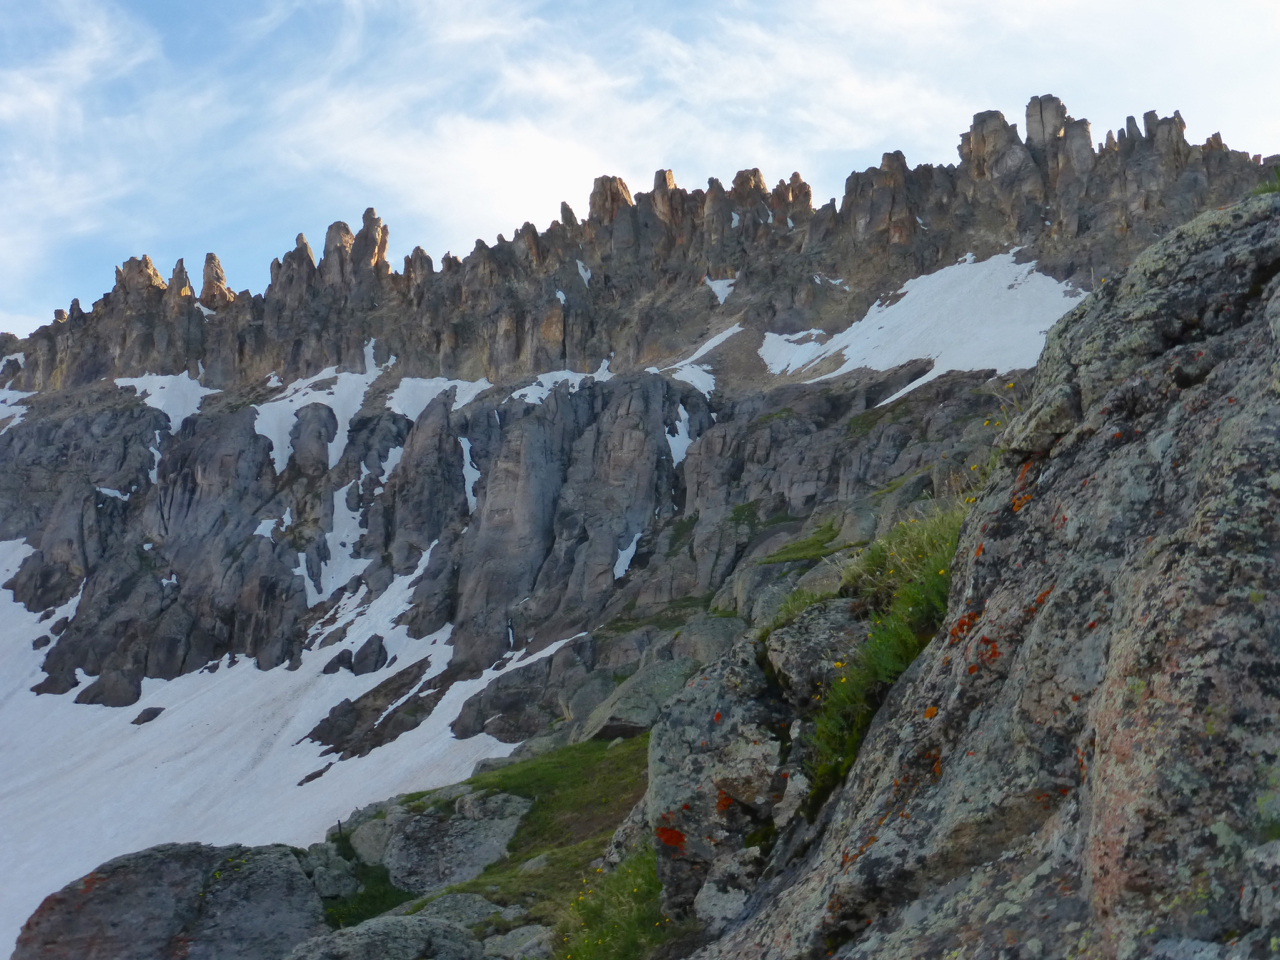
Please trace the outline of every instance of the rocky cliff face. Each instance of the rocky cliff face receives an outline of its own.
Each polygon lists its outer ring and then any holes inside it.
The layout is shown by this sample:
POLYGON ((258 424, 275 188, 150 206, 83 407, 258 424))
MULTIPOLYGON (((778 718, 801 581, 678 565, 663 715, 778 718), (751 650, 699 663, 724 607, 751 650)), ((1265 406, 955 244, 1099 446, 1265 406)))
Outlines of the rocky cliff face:
MULTIPOLYGON (((1136 923, 1154 911, 1120 826, 1085 844, 1095 805, 1147 804, 1127 768, 1096 788, 1082 780, 1099 729, 1114 738, 1129 707, 1102 651, 1119 656, 1115 600, 1141 535, 1184 558, 1193 531, 1216 529, 1190 476, 1166 504, 1160 474, 1215 449, 1186 431, 1214 431, 1242 452, 1258 446, 1192 403, 1254 349, 1265 355, 1258 312, 1270 281, 1267 203, 1221 211, 1186 234, 1175 227, 1245 194, 1266 175, 1260 158, 1184 140, 1182 118, 1147 117, 1099 145, 1053 96, 1028 106, 1025 142, 999 113, 979 114, 961 141, 958 166, 908 168, 900 153, 849 179, 843 199, 815 209, 799 175, 769 190, 757 170, 689 192, 660 170, 649 194, 602 176, 581 222, 566 205, 558 222, 435 264, 418 249, 397 274, 386 260, 387 229, 371 210, 357 233, 335 223, 318 262, 304 238, 276 264, 265 294, 232 293, 211 254, 198 297, 181 262, 167 283, 145 257, 124 264, 112 293, 1 349, 0 536, 16 557, 6 588, 35 625, 20 638, 39 696, 110 706, 149 705, 148 729, 168 721, 143 695, 163 682, 235 666, 237 658, 311 677, 309 743, 320 753, 304 789, 323 790, 329 765, 371 755, 447 712, 453 736, 546 745, 649 727, 672 685, 724 654, 715 688, 761 668, 734 644, 748 626, 766 625, 793 590, 830 591, 832 570, 779 552, 799 540, 834 547, 862 543, 987 465, 993 440, 1022 457, 996 473, 962 545, 968 560, 954 609, 988 617, 1006 655, 981 675, 952 677, 971 657, 921 662, 887 713, 825 824, 763 875, 777 875, 730 924, 724 955, 799 955, 832 937, 854 949, 930 950, 968 937, 939 919, 927 942, 904 910, 962 911, 950 884, 991 891, 1040 869, 1050 821, 1070 850, 1031 883, 1062 883, 1062 925, 1106 908, 1106 943, 1139 942, 1136 923), (1034 384, 996 360, 944 373, 927 358, 882 364, 816 349, 901 298, 906 280, 1014 247, 1055 280, 1051 320, 1087 288, 1099 293, 1056 328, 1034 384), (1081 604, 1098 606, 1079 653, 1047 617, 1076 618, 1081 604), (1036 643, 1050 646, 1033 680, 1005 673, 1036 643), (867 841, 891 800, 902 839, 867 841), (926 728, 909 711, 931 696, 942 713, 926 728), (1034 505, 1015 514, 995 502, 1014 487, 1034 505), (768 344, 816 350, 780 366, 768 344), (967 872, 1025 841, 995 873, 967 872), (1166 232, 1168 241, 1125 274, 1128 262, 1166 232), (830 863, 858 849, 863 867, 830 863), (1071 686, 1071 707, 1049 702, 1071 686)), ((768 732, 761 776, 785 772, 781 746, 798 707, 750 697, 740 721, 768 732)), ((1206 889, 1231 888, 1240 855, 1206 871, 1206 889)), ((1150 611, 1173 602, 1132 576, 1150 611)), ((1253 393, 1235 386, 1227 414, 1242 416, 1253 393)), ((1131 659, 1151 674, 1155 655, 1135 639, 1131 659)), ((738 869, 735 889, 753 889, 760 865, 738 869)), ((691 903, 706 881, 689 873, 681 896, 691 903)), ((1168 921, 1180 937, 1201 935, 1191 919, 1168 921)), ((729 833, 772 813, 768 800, 729 833)), ((1253 836, 1223 812, 1232 837, 1253 836)))
MULTIPOLYGON (((653 737, 649 823, 681 827, 688 844, 662 843, 670 898, 699 910, 726 932, 699 957, 904 957, 937 956, 1272 957, 1280 918, 1275 909, 1276 634, 1273 625, 1276 458, 1274 365, 1280 322, 1280 199, 1260 198, 1204 216, 1175 231, 1053 328, 1025 410, 996 442, 1005 459, 984 488, 961 537, 947 622, 882 705, 852 772, 813 824, 786 808, 779 730, 807 711, 773 699, 749 642, 669 703, 653 737), (770 853, 745 844, 737 810, 780 827, 770 853), (743 737, 756 744, 756 757, 743 756, 743 737), (731 802, 707 805, 717 787, 731 802)), ((860 641, 846 626, 843 646, 820 659, 854 656, 860 641)), ((842 636, 828 622, 806 628, 808 643, 842 636)), ((793 689, 799 672, 781 666, 793 689)))

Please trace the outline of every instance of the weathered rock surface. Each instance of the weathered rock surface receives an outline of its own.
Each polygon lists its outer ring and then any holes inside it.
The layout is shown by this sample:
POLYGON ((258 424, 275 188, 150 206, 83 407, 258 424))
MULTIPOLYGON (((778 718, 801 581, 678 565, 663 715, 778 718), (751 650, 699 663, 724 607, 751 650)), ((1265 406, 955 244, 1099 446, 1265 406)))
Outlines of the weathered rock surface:
POLYGON ((425 895, 478 876, 486 866, 506 856, 507 845, 533 802, 525 798, 504 794, 488 795, 464 793, 455 800, 453 813, 417 804, 418 810, 393 802, 354 814, 347 822, 352 847, 363 862, 387 866, 392 884, 403 890, 425 895))
POLYGON ((981 495, 961 537, 948 621, 882 706, 848 780, 808 853, 761 882, 737 925, 700 957, 797 957, 835 948, 840 958, 975 955, 1144 957, 1263 956, 1277 931, 1270 904, 1277 701, 1274 614, 1276 477, 1280 473, 1275 376, 1280 313, 1280 200, 1266 196, 1204 215, 1161 241, 1052 330, 1029 406, 1001 441, 1010 452, 981 495))
POLYGON ((514 929, 505 934, 496 935, 486 938, 483 943, 484 955, 488 957, 500 957, 506 960, 546 960, 552 955, 550 947, 553 929, 540 925, 526 925, 514 929))
POLYGON ((288 847, 215 847, 196 844, 170 844, 114 859, 46 899, 24 926, 13 955, 14 960, 65 958, 166 958, 175 957, 275 960, 285 957, 294 945, 325 930, 320 897, 288 847))
POLYGON ((374 918, 351 928, 337 930, 301 943, 287 955, 289 960, 423 960, 479 960, 484 954, 480 944, 468 931, 452 923, 429 917, 414 915, 374 918))

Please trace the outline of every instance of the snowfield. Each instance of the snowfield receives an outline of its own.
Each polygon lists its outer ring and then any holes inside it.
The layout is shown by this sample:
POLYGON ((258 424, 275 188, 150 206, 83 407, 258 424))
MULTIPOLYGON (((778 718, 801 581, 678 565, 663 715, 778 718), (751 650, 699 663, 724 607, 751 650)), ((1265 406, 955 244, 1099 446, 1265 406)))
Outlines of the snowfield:
MULTIPOLYGON (((145 680, 139 703, 123 709, 74 704, 74 694, 35 696, 28 689, 42 678, 43 653, 31 645, 59 617, 73 614, 78 596, 44 621, 15 601, 11 591, 0 589, 0 621, 6 624, 0 655, 0 818, 0 955, 7 955, 22 924, 46 896, 110 858, 166 841, 257 844, 280 842, 301 846, 323 839, 324 830, 357 807, 404 792, 431 788, 464 779, 479 758, 507 755, 514 747, 484 735, 457 741, 449 729, 465 701, 503 671, 493 668, 477 679, 455 684, 423 725, 363 758, 336 763, 321 777, 301 787, 298 782, 333 759, 320 756, 322 745, 301 739, 343 698, 356 698, 425 654, 432 658, 423 683, 444 669, 453 650, 447 643, 451 627, 415 641, 393 620, 408 607, 413 574, 399 578, 371 604, 364 593, 343 600, 336 624, 350 624, 344 641, 306 654, 300 669, 261 671, 244 658, 170 681, 145 680), (359 678, 346 671, 324 676, 321 668, 342 649, 354 650, 376 631, 397 664, 359 678), (146 707, 164 707, 156 721, 136 726, 130 722, 146 707)), ((0 583, 7 581, 33 549, 20 541, 0 542, 0 583)), ((555 653, 567 638, 507 666, 511 669, 555 653)))
POLYGON ((999 372, 1036 365, 1050 326, 1084 298, 1085 294, 1036 271, 1034 263, 1016 264, 1013 250, 976 263, 972 253, 958 263, 907 282, 899 292, 904 295, 891 305, 874 304, 863 319, 829 338, 819 329, 788 335, 766 333, 758 354, 773 375, 802 373, 825 359, 842 356, 840 367, 807 382, 830 379, 863 367, 886 371, 914 359, 933 358, 933 370, 883 402, 889 402, 948 371, 996 368, 999 372))

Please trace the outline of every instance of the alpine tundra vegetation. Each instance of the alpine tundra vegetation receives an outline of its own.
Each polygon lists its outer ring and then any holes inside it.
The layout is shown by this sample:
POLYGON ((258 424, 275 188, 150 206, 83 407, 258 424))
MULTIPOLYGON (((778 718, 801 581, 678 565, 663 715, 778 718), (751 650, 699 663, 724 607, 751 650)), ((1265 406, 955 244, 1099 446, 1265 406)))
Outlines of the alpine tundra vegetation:
POLYGON ((180 260, 166 279, 147 256, 129 259, 90 310, 75 302, 25 339, 0 334, 0 805, 0 942, 16 936, 15 960, 206 957, 258 960, 573 958, 1258 958, 1280 954, 1280 527, 1280 160, 1186 141, 1182 116, 1133 118, 1101 140, 1048 94, 1029 101, 1023 134, 996 111, 975 115, 953 165, 909 167, 900 152, 848 178, 843 197, 818 206, 798 173, 770 188, 758 169, 690 191, 661 169, 647 193, 602 175, 587 210, 435 262, 419 248, 393 270, 386 226, 373 210, 281 255, 262 294, 231 290, 213 253, 197 284, 180 260))

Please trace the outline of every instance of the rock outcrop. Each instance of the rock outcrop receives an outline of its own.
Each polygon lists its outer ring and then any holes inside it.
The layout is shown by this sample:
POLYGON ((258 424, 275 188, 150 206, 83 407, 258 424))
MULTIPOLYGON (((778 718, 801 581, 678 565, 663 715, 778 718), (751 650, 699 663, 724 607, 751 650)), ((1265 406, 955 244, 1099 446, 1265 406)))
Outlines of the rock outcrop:
POLYGON ((288 847, 215 847, 196 844, 169 844, 112 860, 48 898, 22 928, 13 960, 98 957, 191 957, 263 960, 285 957, 294 945, 324 932, 322 901, 288 847))
MULTIPOLYGON (((780 842, 731 930, 699 957, 802 957, 823 949, 848 958, 942 956, 956 951, 1048 957, 1263 957, 1279 931, 1268 903, 1275 800, 1275 645, 1269 612, 1273 604, 1277 446, 1274 371, 1280 320, 1280 201, 1270 196, 1210 213, 1173 232, 1052 330, 1029 405, 999 441, 1007 456, 980 496, 961 539, 947 623, 883 704, 844 787, 817 822, 820 834, 799 851, 780 842)), ((662 799, 663 812, 696 796, 688 790, 662 799)))

